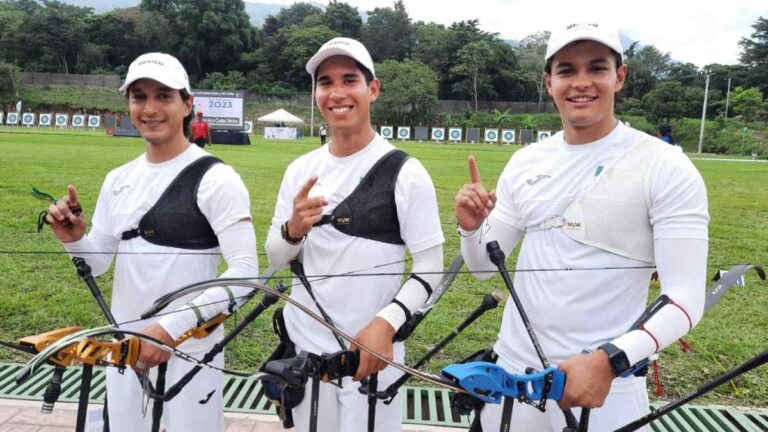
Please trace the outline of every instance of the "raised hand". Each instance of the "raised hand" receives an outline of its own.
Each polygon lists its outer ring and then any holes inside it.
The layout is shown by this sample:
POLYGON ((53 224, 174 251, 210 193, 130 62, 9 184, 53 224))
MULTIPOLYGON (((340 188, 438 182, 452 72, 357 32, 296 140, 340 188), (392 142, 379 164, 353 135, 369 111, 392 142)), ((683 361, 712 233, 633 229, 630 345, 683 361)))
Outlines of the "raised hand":
POLYGON ((469 231, 476 230, 494 207, 496 202, 496 195, 494 190, 486 191, 481 182, 479 171, 475 158, 470 155, 468 159, 468 164, 470 176, 470 183, 466 184, 460 189, 455 197, 455 215, 460 227, 465 230, 469 231))
POLYGON ((318 176, 312 176, 304 185, 294 199, 293 204, 293 212, 291 217, 288 222, 288 232, 292 238, 302 238, 310 231, 315 223, 319 222, 322 216, 323 207, 328 204, 325 198, 321 196, 311 198, 308 196, 311 189, 318 181, 318 176))
POLYGON ((55 203, 49 205, 48 212, 46 216, 46 220, 50 225, 56 237, 64 243, 68 243, 80 240, 83 236, 85 232, 85 220, 82 214, 77 192, 73 185, 68 185, 68 194, 55 203))

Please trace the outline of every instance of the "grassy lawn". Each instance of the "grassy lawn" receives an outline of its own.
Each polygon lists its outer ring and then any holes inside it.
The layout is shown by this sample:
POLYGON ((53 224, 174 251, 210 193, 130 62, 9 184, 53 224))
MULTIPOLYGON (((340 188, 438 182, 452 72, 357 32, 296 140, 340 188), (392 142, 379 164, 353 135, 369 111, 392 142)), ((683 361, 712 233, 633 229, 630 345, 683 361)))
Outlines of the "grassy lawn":
MULTIPOLYGON (((0 152, 3 161, 0 176, 0 295, 0 331, 5 341, 70 325, 97 326, 106 322, 54 237, 47 231, 37 235, 35 227, 36 217, 46 204, 30 197, 32 185, 56 196, 64 194, 67 183, 77 185, 86 212, 93 208, 103 178, 109 170, 139 155, 143 150, 142 140, 105 137, 102 132, 45 131, 38 129, 0 128, 0 152)), ((683 353, 674 345, 661 355, 662 380, 669 395, 681 395, 768 347, 768 285, 749 274, 746 287, 735 287, 686 339, 695 347, 693 353, 683 353)), ((711 212, 709 274, 733 264, 749 262, 768 266, 768 164, 730 162, 714 160, 695 160, 708 186, 711 212)), ((250 191, 252 212, 261 249, 284 169, 291 160, 317 146, 319 139, 282 142, 252 138, 252 146, 214 146, 211 151, 237 169, 250 191)), ((459 239, 454 233, 452 203, 455 192, 466 180, 466 156, 476 154, 486 186, 494 185, 514 147, 409 143, 400 146, 427 166, 436 186, 447 243, 445 249, 446 262, 457 254, 459 239)), ((416 360, 476 307, 485 293, 504 286, 498 276, 481 283, 462 273, 445 297, 408 343, 410 363, 416 360)), ((227 348, 227 366, 243 370, 254 370, 276 344, 267 315, 262 317, 227 348)), ((431 371, 494 343, 502 314, 500 308, 487 314, 455 340, 430 366, 431 371)), ((742 377, 703 400, 713 403, 764 406, 768 403, 768 368, 763 368, 742 377)), ((25 362, 25 355, 0 349, 0 361, 25 362)), ((97 279, 107 298, 110 292, 111 272, 97 279)), ((262 251, 259 262, 264 269, 267 261, 262 251)))

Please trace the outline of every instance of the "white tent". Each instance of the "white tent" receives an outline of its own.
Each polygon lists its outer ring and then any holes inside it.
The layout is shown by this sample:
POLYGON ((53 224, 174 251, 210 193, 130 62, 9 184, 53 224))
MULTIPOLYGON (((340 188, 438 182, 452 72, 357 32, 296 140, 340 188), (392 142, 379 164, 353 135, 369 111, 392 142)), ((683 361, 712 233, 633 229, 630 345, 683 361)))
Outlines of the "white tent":
POLYGON ((303 123, 302 119, 290 113, 283 109, 279 109, 258 119, 259 122, 285 123, 303 123))

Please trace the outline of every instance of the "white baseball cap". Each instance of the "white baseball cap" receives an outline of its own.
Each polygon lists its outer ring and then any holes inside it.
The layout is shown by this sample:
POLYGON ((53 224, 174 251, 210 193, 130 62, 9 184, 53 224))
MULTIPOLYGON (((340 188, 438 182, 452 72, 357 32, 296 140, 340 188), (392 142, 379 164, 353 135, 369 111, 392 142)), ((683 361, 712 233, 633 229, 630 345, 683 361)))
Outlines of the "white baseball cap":
POLYGON ((545 62, 567 45, 574 42, 584 40, 591 40, 603 44, 619 54, 623 64, 623 52, 618 32, 615 28, 611 28, 602 24, 594 23, 576 23, 567 25, 563 28, 553 31, 549 39, 545 56, 545 62))
POLYGON ((131 84, 140 79, 151 79, 161 83, 175 90, 185 90, 191 94, 188 75, 182 64, 174 57, 169 54, 154 52, 143 54, 134 60, 129 67, 125 82, 120 88, 120 92, 125 92, 131 84))
POLYGON ((364 66, 375 77, 374 65, 371 57, 368 51, 363 44, 356 40, 349 38, 341 37, 337 37, 325 43, 306 64, 306 70, 310 75, 314 75, 321 63, 329 57, 340 55, 349 57, 355 60, 364 66))

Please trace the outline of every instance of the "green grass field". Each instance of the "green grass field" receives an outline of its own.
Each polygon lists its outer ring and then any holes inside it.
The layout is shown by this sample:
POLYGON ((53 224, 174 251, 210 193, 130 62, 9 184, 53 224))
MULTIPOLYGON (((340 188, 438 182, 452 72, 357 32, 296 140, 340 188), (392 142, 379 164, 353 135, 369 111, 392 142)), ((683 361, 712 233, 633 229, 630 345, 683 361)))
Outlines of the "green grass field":
MULTIPOLYGON (((0 128, 0 287, 0 339, 9 340, 74 324, 90 327, 105 324, 105 320, 59 244, 48 230, 37 235, 35 226, 37 214, 47 205, 29 195, 32 185, 57 196, 64 194, 67 183, 77 185, 85 211, 92 210, 103 178, 109 170, 139 155, 143 150, 142 140, 106 137, 100 132, 45 131, 38 129, 0 128)), ((680 395, 768 347, 768 285, 749 274, 746 287, 735 287, 686 339, 695 347, 693 353, 682 353, 676 345, 668 348, 661 356, 662 379, 669 396, 680 395)), ((709 274, 736 263, 768 264, 768 164, 698 160, 694 162, 704 176, 709 192, 711 214, 709 274)), ((459 242, 451 205, 456 191, 467 179, 466 157, 475 154, 486 186, 493 186, 514 148, 506 146, 409 143, 400 146, 423 163, 432 175, 437 191, 446 239, 446 263, 456 255, 459 242)), ((266 268, 263 243, 284 169, 291 160, 317 146, 320 140, 305 139, 300 142, 278 142, 252 138, 253 146, 214 146, 211 151, 237 169, 250 191, 252 212, 260 249, 260 266, 266 268)), ((472 311, 487 291, 504 286, 498 276, 480 283, 463 273, 408 343, 408 360, 413 362, 472 311)), ((275 345, 268 316, 263 316, 227 348, 227 366, 243 370, 255 370, 275 345)), ((462 334, 430 365, 431 371, 494 343, 501 317, 501 308, 487 314, 462 334)), ((711 403, 762 406, 768 405, 768 368, 762 367, 702 400, 711 403)), ((0 349, 0 361, 24 362, 25 355, 0 349)), ((110 293, 111 273, 97 279, 107 297, 110 293)))

